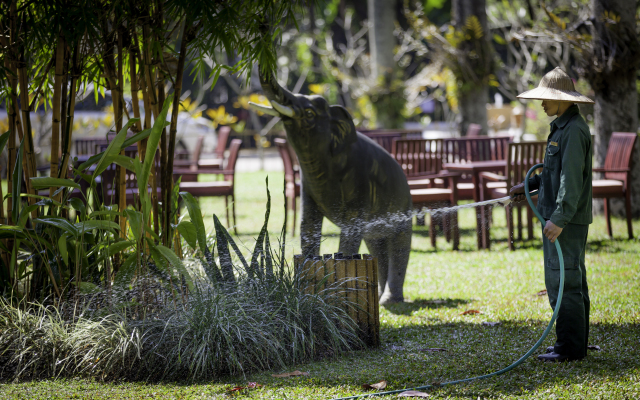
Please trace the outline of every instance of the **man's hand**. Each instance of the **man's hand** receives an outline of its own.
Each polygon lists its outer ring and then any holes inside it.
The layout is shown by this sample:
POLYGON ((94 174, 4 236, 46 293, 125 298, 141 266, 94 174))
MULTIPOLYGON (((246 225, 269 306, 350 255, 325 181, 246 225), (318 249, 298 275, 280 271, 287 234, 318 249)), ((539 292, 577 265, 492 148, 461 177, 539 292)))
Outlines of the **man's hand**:
POLYGON ((545 225, 544 229, 543 230, 543 234, 548 238, 551 243, 554 243, 558 236, 562 233, 563 229, 559 227, 549 220, 548 220, 545 225))
POLYGON ((514 186, 510 189, 509 194, 513 201, 515 202, 519 202, 525 200, 525 192, 524 183, 521 183, 514 186))

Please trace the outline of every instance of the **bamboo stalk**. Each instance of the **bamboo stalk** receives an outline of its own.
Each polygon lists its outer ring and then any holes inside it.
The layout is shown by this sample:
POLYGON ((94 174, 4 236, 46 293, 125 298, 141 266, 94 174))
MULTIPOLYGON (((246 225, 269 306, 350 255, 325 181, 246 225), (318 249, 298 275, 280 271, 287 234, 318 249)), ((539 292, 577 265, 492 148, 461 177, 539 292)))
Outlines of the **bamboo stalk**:
POLYGON ((80 43, 80 39, 74 49, 74 53, 72 57, 72 62, 71 73, 72 77, 68 104, 66 115, 66 122, 65 143, 61 172, 61 177, 66 178, 68 170, 68 165, 70 157, 71 151, 75 104, 77 92, 78 79, 80 71, 79 59, 80 43))
MULTIPOLYGON (((64 66, 65 40, 62 31, 60 31, 56 50, 55 72, 54 81, 53 106, 52 136, 51 141, 51 163, 50 176, 53 177, 58 177, 59 156, 60 146, 60 133, 61 111, 61 97, 64 66)), ((50 197, 53 197, 56 188, 52 187, 50 189, 50 197)))
MULTIPOLYGON (((119 27, 117 34, 117 49, 118 53, 117 74, 117 90, 116 95, 118 98, 118 110, 115 111, 115 100, 114 103, 114 110, 117 115, 116 126, 116 130, 118 133, 122 129, 123 123, 123 114, 122 110, 124 105, 123 100, 123 60, 124 56, 123 47, 123 27, 119 27)), ((116 169, 118 188, 118 209, 122 212, 126 207, 126 169, 118 165, 117 165, 116 169)), ((120 228, 121 228, 120 233, 122 238, 126 238, 126 219, 122 214, 119 218, 120 228)), ((114 272, 117 272, 118 266, 114 264, 114 272)), ((124 150, 121 150, 120 154, 125 155, 124 150)))
POLYGON ((173 104, 169 133, 169 139, 166 162, 165 185, 166 193, 164 193, 165 203, 165 225, 166 233, 167 244, 171 235, 171 220, 173 185, 172 173, 175 153, 175 143, 176 139, 177 125, 182 87, 183 76, 188 44, 191 33, 191 20, 186 17, 183 30, 175 82, 173 104))

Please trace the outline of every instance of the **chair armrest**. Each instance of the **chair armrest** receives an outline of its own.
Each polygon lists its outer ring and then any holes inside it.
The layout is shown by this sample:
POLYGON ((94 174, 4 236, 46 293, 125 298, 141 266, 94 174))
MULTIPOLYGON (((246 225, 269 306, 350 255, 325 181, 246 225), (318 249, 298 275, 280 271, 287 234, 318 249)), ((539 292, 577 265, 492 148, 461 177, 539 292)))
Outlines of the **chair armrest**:
POLYGON ((443 170, 438 173, 433 174, 419 175, 408 177, 408 180, 417 179, 425 179, 446 178, 457 178, 459 177, 463 174, 459 172, 450 172, 443 170))
POLYGON ((482 181, 503 182, 507 180, 506 176, 495 174, 497 173, 488 172, 484 171, 486 172, 480 172, 479 176, 481 180, 482 181))
POLYGON ((605 173, 608 172, 619 173, 630 172, 630 168, 603 168, 599 167, 601 168, 592 168, 592 172, 601 172, 605 173))

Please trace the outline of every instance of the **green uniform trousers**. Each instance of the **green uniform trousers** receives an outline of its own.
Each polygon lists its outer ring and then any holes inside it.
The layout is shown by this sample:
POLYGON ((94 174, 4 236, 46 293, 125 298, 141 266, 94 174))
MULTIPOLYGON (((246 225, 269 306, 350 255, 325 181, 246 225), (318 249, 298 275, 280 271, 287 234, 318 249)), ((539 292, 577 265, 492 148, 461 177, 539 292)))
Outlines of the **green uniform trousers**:
MULTIPOLYGON (((588 344, 590 303, 587 281, 585 262, 585 251, 589 225, 567 224, 558 238, 563 254, 565 273, 564 293, 556 323, 556 329, 557 339, 554 346, 555 353, 568 356, 572 359, 580 359, 586 357, 588 344)), ((543 234, 543 244, 545 275, 545 283, 551 307, 555 309, 559 291, 560 267, 558 254, 555 246, 543 234)))

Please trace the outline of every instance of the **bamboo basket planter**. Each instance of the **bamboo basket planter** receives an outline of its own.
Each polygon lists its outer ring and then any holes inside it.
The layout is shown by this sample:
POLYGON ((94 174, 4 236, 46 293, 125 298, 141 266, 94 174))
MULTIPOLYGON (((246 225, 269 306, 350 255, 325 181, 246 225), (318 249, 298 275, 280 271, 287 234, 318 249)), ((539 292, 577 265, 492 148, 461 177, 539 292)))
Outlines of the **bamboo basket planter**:
POLYGON ((360 336, 368 347, 376 347, 380 346, 379 325, 378 272, 377 258, 367 254, 349 256, 345 256, 341 253, 335 253, 334 255, 328 254, 305 259, 302 255, 294 255, 294 261, 295 271, 301 279, 305 293, 314 294, 330 288, 337 289, 339 294, 347 300, 348 315, 357 323, 360 336))

